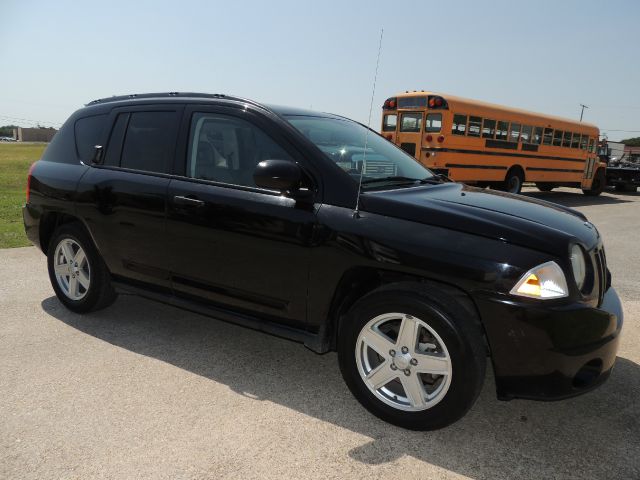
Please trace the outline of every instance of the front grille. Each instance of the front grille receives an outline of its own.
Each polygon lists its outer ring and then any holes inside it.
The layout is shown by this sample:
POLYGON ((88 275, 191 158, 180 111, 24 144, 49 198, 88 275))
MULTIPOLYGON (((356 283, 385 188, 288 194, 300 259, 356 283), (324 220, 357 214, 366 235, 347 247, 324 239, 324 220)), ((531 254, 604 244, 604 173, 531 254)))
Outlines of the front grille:
POLYGON ((603 246, 597 246, 593 253, 595 279, 594 280, 594 286, 597 290, 598 306, 600 306, 603 300, 604 295, 610 286, 611 279, 607 269, 605 252, 603 246))

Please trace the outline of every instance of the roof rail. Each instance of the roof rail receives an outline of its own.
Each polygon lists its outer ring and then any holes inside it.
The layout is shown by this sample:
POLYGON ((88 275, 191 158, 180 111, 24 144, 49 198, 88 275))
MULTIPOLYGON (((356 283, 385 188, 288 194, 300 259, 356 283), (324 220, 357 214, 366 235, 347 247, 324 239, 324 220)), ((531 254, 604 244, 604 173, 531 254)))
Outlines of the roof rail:
POLYGON ((221 99, 225 99, 239 101, 248 103, 265 108, 264 106, 254 101, 239 97, 224 95, 226 94, 213 94, 190 92, 162 92, 160 93, 152 93, 134 94, 115 96, 98 99, 89 102, 85 105, 87 106, 127 100, 153 98, 174 98, 178 97, 187 98, 198 98, 221 99))

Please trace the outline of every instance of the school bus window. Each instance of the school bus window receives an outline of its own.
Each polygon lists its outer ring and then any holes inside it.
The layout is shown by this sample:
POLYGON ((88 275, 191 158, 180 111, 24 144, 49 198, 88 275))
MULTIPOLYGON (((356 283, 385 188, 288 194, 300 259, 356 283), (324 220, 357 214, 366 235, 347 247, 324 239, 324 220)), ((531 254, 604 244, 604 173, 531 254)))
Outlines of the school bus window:
POLYGON ((579 148, 580 146, 580 141, 581 135, 577 133, 574 133, 572 140, 571 148, 579 148))
POLYGON ((422 127, 422 113, 404 113, 401 118, 400 132, 420 132, 422 127))
POLYGON ((383 131, 387 132, 396 130, 397 120, 397 115, 393 114, 389 114, 391 115, 386 115, 384 116, 383 125, 383 131))
POLYGON ((584 135, 582 135, 580 144, 580 148, 583 150, 586 150, 587 148, 588 136, 584 135))
POLYGON ((517 142, 520 136, 520 134, 521 124, 513 123, 512 122, 511 127, 509 141, 513 142, 517 142))
POLYGON ((594 140, 593 138, 589 138, 589 144, 588 151, 591 153, 593 153, 594 149, 594 140))
POLYGON ((523 126, 522 128, 521 139, 523 143, 528 143, 531 141, 531 137, 533 128, 532 126, 523 126))
POLYGON ((554 130, 551 128, 545 128, 544 131, 543 145, 552 145, 552 141, 553 135, 554 130))
POLYGON ((509 122, 499 121, 498 120, 496 134, 496 139, 501 140, 506 140, 508 135, 509 122))
POLYGON ((467 119, 466 115, 455 114, 453 119, 452 130, 452 134, 457 135, 465 135, 467 119))
POLYGON ((570 147, 571 145, 571 132, 564 132, 564 135, 562 145, 564 147, 570 147))
POLYGON ((561 146, 562 142, 562 137, 564 132, 559 130, 555 130, 554 134, 553 143, 554 146, 561 146))
POLYGON ((469 119, 469 123, 468 136, 478 137, 480 136, 482 121, 482 117, 470 116, 469 119))
POLYGON ((541 144, 542 140, 543 128, 541 127, 534 127, 533 135, 532 139, 532 143, 539 145, 541 144))
POLYGON ((486 119, 486 117, 483 121, 482 136, 484 138, 494 138, 495 134, 496 121, 494 120, 486 119))
POLYGON ((428 132, 434 132, 436 133, 441 131, 442 125, 442 114, 438 113, 431 113, 427 114, 426 118, 425 131, 428 132))

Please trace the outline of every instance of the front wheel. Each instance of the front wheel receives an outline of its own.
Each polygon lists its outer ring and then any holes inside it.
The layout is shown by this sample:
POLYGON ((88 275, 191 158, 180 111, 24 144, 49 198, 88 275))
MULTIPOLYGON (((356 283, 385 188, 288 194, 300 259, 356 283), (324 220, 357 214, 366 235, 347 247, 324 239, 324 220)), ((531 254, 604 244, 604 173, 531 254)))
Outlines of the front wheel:
POLYGON ((353 306, 341 329, 338 348, 341 372, 349 388, 362 405, 381 419, 402 427, 415 430, 431 430, 445 427, 462 417, 475 402, 483 382, 486 365, 486 352, 479 323, 454 300, 444 293, 413 286, 394 287, 390 286, 381 288, 364 297, 353 306))
POLYGON ((596 196, 600 195, 603 191, 605 187, 606 183, 606 179, 605 174, 603 169, 598 169, 593 179, 591 189, 583 189, 583 193, 588 196, 596 196))

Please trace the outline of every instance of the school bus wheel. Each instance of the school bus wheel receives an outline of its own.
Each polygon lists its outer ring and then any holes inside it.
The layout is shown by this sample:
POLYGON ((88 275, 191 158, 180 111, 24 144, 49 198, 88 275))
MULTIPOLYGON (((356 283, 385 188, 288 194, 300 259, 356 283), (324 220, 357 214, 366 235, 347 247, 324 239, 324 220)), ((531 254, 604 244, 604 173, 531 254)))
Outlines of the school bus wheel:
POLYGON ((521 191, 524 180, 524 172, 520 166, 512 166, 507 173, 502 189, 507 192, 517 194, 521 191))
POLYGON ((555 187, 556 186, 552 183, 546 182, 536 182, 535 184, 538 190, 539 190, 543 192, 548 192, 552 191, 555 187))
POLYGON ((591 189, 583 189, 583 194, 590 196, 597 196, 601 194, 604 189, 606 182, 605 169, 601 168, 597 170, 595 175, 593 179, 591 189))

